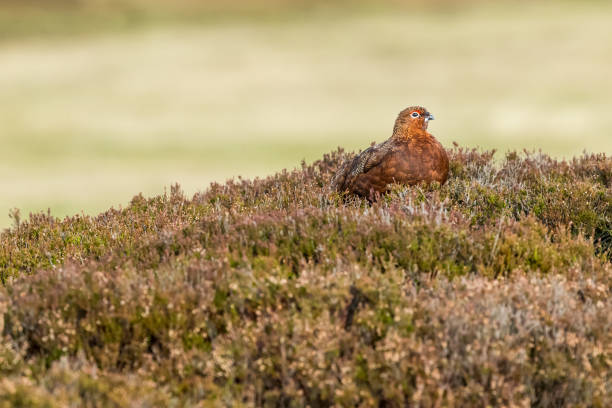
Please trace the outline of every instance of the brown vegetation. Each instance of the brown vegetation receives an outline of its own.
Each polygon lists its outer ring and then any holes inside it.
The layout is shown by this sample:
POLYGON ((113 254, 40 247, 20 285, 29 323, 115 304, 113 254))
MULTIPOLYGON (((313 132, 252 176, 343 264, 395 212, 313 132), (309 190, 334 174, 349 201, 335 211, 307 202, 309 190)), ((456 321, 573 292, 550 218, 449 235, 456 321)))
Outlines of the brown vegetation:
POLYGON ((39 213, 24 221, 14 212, 15 226, 0 236, 0 274, 3 284, 0 293, 0 406, 205 406, 209 405, 246 406, 381 406, 612 406, 612 310, 610 249, 612 245, 612 160, 602 155, 586 155, 564 163, 540 154, 508 154, 496 164, 491 153, 455 148, 449 151, 451 177, 445 185, 398 187, 372 205, 356 197, 344 203, 341 196, 326 190, 339 163, 350 156, 338 150, 313 164, 261 180, 227 182, 187 200, 176 186, 169 194, 151 198, 136 196, 125 210, 109 210, 96 217, 77 216, 61 220, 39 213))

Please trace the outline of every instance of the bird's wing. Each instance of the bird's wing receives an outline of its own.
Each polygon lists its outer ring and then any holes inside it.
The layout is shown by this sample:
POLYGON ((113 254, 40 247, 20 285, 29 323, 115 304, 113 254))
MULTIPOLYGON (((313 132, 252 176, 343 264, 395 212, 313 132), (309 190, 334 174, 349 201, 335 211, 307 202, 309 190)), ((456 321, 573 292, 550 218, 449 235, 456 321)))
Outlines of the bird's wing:
POLYGON ((393 151, 393 145, 390 139, 384 142, 374 146, 372 146, 365 150, 354 159, 350 174, 352 177, 362 173, 366 173, 371 169, 381 163, 381 162, 387 155, 393 151))
POLYGON ((338 191, 343 191, 348 189, 352 179, 362 173, 366 173, 381 162, 387 155, 393 151, 393 146, 390 140, 370 147, 369 147, 351 160, 348 160, 343 163, 338 170, 332 181, 332 188, 338 191))
POLYGON ((345 191, 347 188, 346 182, 351 169, 351 166, 355 158, 348 160, 346 160, 342 163, 332 179, 331 186, 332 190, 339 191, 337 192, 345 191))

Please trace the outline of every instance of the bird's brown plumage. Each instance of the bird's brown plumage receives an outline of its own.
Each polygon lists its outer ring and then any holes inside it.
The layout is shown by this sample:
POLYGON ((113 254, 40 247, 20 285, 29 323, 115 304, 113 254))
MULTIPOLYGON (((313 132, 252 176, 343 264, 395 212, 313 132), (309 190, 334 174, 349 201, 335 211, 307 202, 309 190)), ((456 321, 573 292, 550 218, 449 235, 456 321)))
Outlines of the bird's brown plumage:
POLYGON ((332 188, 340 192, 346 191, 363 197, 372 198, 378 193, 383 193, 387 191, 390 185, 394 183, 412 185, 422 182, 431 182, 436 181, 442 184, 448 179, 449 165, 448 157, 442 145, 427 131, 428 121, 434 118, 424 107, 414 106, 402 111, 397 117, 391 138, 382 143, 368 148, 352 159, 344 162, 337 171, 332 181, 332 188))

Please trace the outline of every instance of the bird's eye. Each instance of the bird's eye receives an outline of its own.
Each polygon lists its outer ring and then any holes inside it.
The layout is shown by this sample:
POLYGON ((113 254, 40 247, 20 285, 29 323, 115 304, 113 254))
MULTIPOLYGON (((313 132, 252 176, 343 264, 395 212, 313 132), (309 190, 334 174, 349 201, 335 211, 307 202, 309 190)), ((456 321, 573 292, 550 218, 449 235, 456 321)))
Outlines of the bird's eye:
POLYGON ((415 111, 416 112, 412 112, 411 115, 412 118, 417 118, 421 115, 419 113, 415 111))

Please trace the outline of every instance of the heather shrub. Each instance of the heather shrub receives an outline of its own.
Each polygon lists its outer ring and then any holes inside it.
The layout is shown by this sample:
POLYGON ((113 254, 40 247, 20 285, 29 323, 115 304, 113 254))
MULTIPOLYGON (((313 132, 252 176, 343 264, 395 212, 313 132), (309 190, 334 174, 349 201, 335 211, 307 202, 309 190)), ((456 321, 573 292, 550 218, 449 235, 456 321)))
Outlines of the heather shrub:
POLYGON ((557 161, 543 154, 511 153, 496 161, 494 153, 455 148, 450 151, 452 175, 447 184, 396 188, 373 204, 326 190, 334 170, 348 154, 339 150, 310 165, 257 180, 230 180, 187 199, 176 185, 165 195, 149 198, 137 195, 125 209, 112 209, 95 217, 77 216, 60 220, 46 214, 35 214, 23 221, 14 213, 15 225, 2 233, 0 252, 0 331, 3 338, 0 348, 0 404, 32 406, 192 406, 196 405, 259 406, 609 406, 612 402, 611 232, 612 224, 612 160, 602 155, 587 155, 568 161, 557 161))

